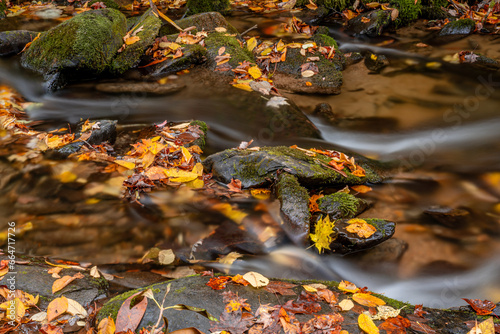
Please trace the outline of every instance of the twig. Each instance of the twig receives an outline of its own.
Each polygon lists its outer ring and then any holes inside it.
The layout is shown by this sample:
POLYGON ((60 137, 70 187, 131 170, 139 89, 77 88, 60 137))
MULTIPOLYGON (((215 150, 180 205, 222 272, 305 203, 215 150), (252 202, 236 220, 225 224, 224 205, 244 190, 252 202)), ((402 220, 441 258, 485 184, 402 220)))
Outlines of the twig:
POLYGON ((257 24, 249 28, 243 32, 242 31, 241 36, 245 35, 246 33, 250 32, 250 31, 258 28, 257 24))
POLYGON ((182 32, 184 30, 178 26, 174 21, 169 18, 164 14, 159 11, 156 6, 153 2, 152 0, 149 0, 150 6, 150 7, 156 15, 162 18, 168 22, 178 30, 182 32))

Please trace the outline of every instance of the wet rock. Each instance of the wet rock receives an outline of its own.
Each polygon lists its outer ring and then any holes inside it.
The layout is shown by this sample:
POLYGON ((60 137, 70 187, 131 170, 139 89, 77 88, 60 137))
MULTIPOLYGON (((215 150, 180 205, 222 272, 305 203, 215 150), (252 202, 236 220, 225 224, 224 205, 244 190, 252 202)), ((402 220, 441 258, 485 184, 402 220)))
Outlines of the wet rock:
MULTIPOLYGON (((87 143, 91 145, 98 145, 104 142, 108 142, 112 144, 116 139, 116 128, 117 120, 101 120, 96 123, 96 128, 92 132, 90 136, 86 141, 86 143, 81 141, 76 142, 66 145, 61 148, 55 150, 47 151, 45 156, 52 159, 62 159, 66 158, 71 154, 77 152, 81 147, 87 143)), ((75 138, 81 137, 81 125, 80 129, 75 138)))
POLYGON ((384 68, 389 65, 389 61, 385 55, 379 55, 369 52, 367 52, 364 59, 364 63, 367 68, 372 72, 374 73, 378 73, 384 68))
POLYGON ((122 38, 126 33, 126 17, 118 11, 113 9, 103 9, 84 12, 64 22, 44 33, 37 40, 33 42, 28 50, 23 53, 21 64, 26 68, 44 75, 49 90, 55 90, 64 86, 67 82, 97 76, 106 70, 117 51, 123 44, 122 38))
POLYGON ((500 63, 494 59, 485 56, 480 54, 475 54, 472 52, 466 52, 465 58, 468 60, 465 63, 471 66, 476 69, 486 71, 498 71, 500 68, 500 63))
POLYGON ((309 195, 306 189, 300 185, 296 177, 287 173, 281 173, 278 177, 276 186, 277 196, 281 205, 281 215, 284 221, 283 228, 290 239, 297 245, 305 245, 310 229, 310 214, 308 204, 309 206, 309 195))
MULTIPOLYGON (((40 302, 39 306, 46 307, 50 301, 62 295, 78 302, 85 308, 98 299, 106 297, 108 286, 107 282, 104 278, 97 279, 93 278, 86 272, 79 271, 72 269, 63 269, 60 274, 61 277, 68 275, 71 276, 79 272, 83 274, 84 278, 75 280, 58 292, 52 294, 52 286, 55 279, 47 271, 53 267, 46 264, 43 259, 27 257, 17 254, 17 260, 29 261, 28 264, 15 264, 16 278, 16 288, 29 293, 35 296, 40 294, 40 302)), ((8 261, 7 256, 1 256, 0 259, 8 261)))
POLYGON ((434 206, 426 209, 424 212, 427 215, 431 217, 438 222, 443 225, 449 227, 457 228, 464 227, 467 223, 470 218, 470 214, 467 210, 461 209, 454 209, 449 207, 439 206, 434 206))
POLYGON ((103 83, 96 85, 96 89, 101 92, 118 94, 129 93, 144 93, 156 95, 166 95, 174 93, 180 90, 186 86, 182 83, 172 82, 167 82, 166 84, 162 84, 155 82, 118 82, 116 83, 103 83))
POLYGON ((342 192, 338 192, 333 194, 325 196, 317 200, 318 207, 321 211, 326 213, 330 215, 333 219, 348 218, 352 218, 360 214, 367 209, 369 205, 365 200, 357 198, 350 194, 342 192))
MULTIPOLYGON (((177 20, 175 22, 179 27, 185 29, 194 26, 199 31, 213 32, 218 27, 222 27, 227 29, 227 33, 232 34, 239 33, 219 12, 207 12, 194 15, 188 17, 183 19, 177 20)), ((165 22, 160 29, 159 36, 164 36, 172 34, 178 33, 179 31, 169 23, 165 22)))
POLYGON ((350 52, 344 54, 345 62, 346 62, 345 67, 347 67, 355 64, 358 63, 364 59, 363 55, 359 52, 350 52))
POLYGON ((389 26, 391 22, 391 10, 377 10, 364 13, 348 21, 347 26, 347 30, 352 33, 358 35, 365 35, 371 37, 378 36, 382 34, 383 30, 389 26))
MULTIPOLYGON (((304 56, 300 53, 300 49, 294 48, 288 48, 287 53, 286 60, 281 62, 277 63, 276 70, 273 76, 274 83, 277 88, 299 93, 330 94, 339 94, 343 82, 341 72, 345 65, 345 60, 342 53, 338 48, 336 41, 328 35, 318 34, 313 37, 313 41, 319 46, 329 46, 335 48, 335 53, 333 59, 327 59, 318 51, 313 54, 309 53, 304 56), (307 63, 312 63, 306 59, 309 57, 318 57, 320 60, 312 62, 317 68, 317 73, 310 77, 302 77, 302 66, 307 63)), ((305 41, 302 43, 309 43, 305 41)))
POLYGON ((329 163, 329 158, 318 155, 312 158, 299 150, 281 146, 275 147, 261 147, 258 151, 231 149, 211 155, 203 163, 206 171, 212 173, 215 178, 225 183, 229 183, 232 178, 240 179, 244 188, 268 185, 275 179, 277 172, 282 170, 297 177, 301 185, 317 187, 326 186, 361 184, 367 182, 381 182, 381 177, 367 163, 358 161, 356 162, 366 170, 366 177, 356 177, 347 170, 345 177, 334 170, 325 166, 329 163))
POLYGON ((180 58, 172 59, 167 59, 166 61, 156 64, 140 69, 141 73, 145 73, 146 76, 154 78, 157 77, 161 77, 187 69, 194 65, 203 63, 206 59, 207 50, 200 45, 196 44, 194 45, 187 45, 183 46, 183 54, 180 58))
MULTIPOLYGON (((221 47, 225 47, 225 52, 222 54, 228 53, 231 57, 227 63, 225 63, 235 69, 241 62, 247 61, 253 63, 254 59, 253 54, 246 49, 242 47, 238 39, 232 36, 227 36, 227 33, 212 32, 205 39, 205 43, 207 50, 207 66, 213 70, 217 70, 217 61, 214 59, 219 56, 218 52, 221 47)), ((219 72, 233 75, 231 70, 219 72)))
POLYGON ((38 34, 38 32, 29 31, 23 30, 19 30, 15 31, 10 31, 0 32, 0 56, 9 56, 14 55, 19 53, 23 50, 27 43, 31 42, 38 34))
POLYGON ((440 32, 439 31, 439 36, 462 35, 468 35, 474 32, 475 28, 475 24, 474 20, 470 19, 461 19, 459 20, 453 21, 444 26, 440 32))
POLYGON ((116 55, 110 65, 109 70, 112 74, 119 75, 138 64, 142 55, 143 55, 146 48, 153 44, 160 28, 161 24, 161 20, 153 14, 152 10, 150 9, 144 13, 135 26, 137 28, 134 30, 139 32, 135 35, 141 39, 131 45, 126 46, 124 50, 116 55))
MULTIPOLYGON (((117 312, 126 299, 138 292, 151 289, 154 294, 155 300, 166 300, 165 306, 172 306, 178 304, 182 304, 207 310, 213 316, 220 320, 227 303, 224 300, 224 294, 231 293, 243 298, 248 305, 250 314, 254 315, 260 305, 283 305, 290 301, 295 301, 304 290, 303 284, 322 283, 337 296, 339 301, 350 298, 350 295, 338 289, 335 281, 299 280, 281 280, 277 282, 285 282, 297 285, 292 288, 294 295, 280 296, 278 300, 275 293, 271 293, 262 288, 257 289, 250 286, 243 286, 230 283, 222 290, 214 290, 206 285, 211 277, 191 276, 153 285, 119 295, 108 301, 98 313, 97 322, 106 317, 110 316, 116 319, 117 312), (164 299, 168 285, 171 289, 164 299)), ((464 321, 470 320, 475 323, 477 316, 469 307, 465 310, 442 310, 423 307, 424 311, 429 312, 422 317, 413 316, 414 306, 377 294, 376 296, 384 300, 386 304, 401 311, 400 315, 405 318, 413 317, 414 322, 423 322, 431 328, 427 332, 462 334, 466 334, 470 331, 464 321)), ((168 319, 169 331, 179 330, 189 327, 194 327, 204 333, 209 333, 212 326, 208 319, 196 313, 182 310, 168 309, 162 313, 168 319)), ((161 317, 158 306, 149 299, 144 316, 138 326, 139 329, 156 323, 161 317)), ((359 315, 354 310, 340 312, 343 318, 342 329, 350 333, 359 333, 358 320, 359 315)), ((315 303, 320 311, 314 314, 300 314, 297 318, 303 323, 320 313, 332 312, 330 306, 318 298, 315 303)), ((281 326, 277 326, 271 333, 283 333, 281 326)), ((238 313, 231 313, 235 316, 236 323, 240 326, 238 313)), ((231 330, 231 323, 226 320, 226 330, 231 330)), ((375 320, 376 327, 380 325, 385 320, 375 320)), ((253 327, 256 331, 261 331, 261 329, 253 327)), ((238 329, 238 334, 243 331, 238 329)))
POLYGON ((330 104, 326 103, 319 103, 315 108, 313 112, 313 115, 318 116, 322 118, 331 123, 335 122, 336 118, 337 117, 332 108, 330 104))
POLYGON ((335 222, 334 229, 336 237, 330 245, 331 251, 338 254, 347 254, 369 249, 392 237, 395 231, 395 223, 381 219, 371 218, 362 218, 365 222, 375 227, 377 230, 374 234, 367 238, 360 237, 355 233, 351 233, 346 229, 350 224, 348 223, 349 219, 337 220, 335 222))

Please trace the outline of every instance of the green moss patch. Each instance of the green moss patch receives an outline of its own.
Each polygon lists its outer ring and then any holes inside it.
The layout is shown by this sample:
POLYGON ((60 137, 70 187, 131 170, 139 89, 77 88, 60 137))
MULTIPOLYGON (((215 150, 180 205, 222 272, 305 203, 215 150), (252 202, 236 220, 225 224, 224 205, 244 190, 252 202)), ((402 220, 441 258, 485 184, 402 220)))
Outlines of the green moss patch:
POLYGON ((190 15, 207 12, 214 12, 226 13, 230 8, 230 0, 188 0, 187 5, 190 15))

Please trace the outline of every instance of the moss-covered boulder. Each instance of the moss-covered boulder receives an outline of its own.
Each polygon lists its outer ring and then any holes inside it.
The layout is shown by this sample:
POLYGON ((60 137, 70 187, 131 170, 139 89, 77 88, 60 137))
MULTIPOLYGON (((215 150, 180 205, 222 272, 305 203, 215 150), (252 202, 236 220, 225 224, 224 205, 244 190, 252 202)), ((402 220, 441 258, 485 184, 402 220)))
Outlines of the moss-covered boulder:
POLYGON ((54 90, 63 86, 67 80, 75 80, 97 76, 106 70, 117 51, 123 44, 122 38, 126 33, 126 17, 118 11, 113 9, 101 9, 82 13, 64 22, 41 35, 22 56, 21 63, 24 67, 44 75, 50 90, 54 90))
POLYGON ((248 150, 231 149, 211 155, 203 163, 207 172, 213 173, 213 177, 225 183, 229 183, 232 178, 241 180, 243 188, 269 185, 276 177, 278 171, 284 171, 295 176, 302 185, 309 187, 336 186, 362 184, 366 182, 380 182, 381 178, 375 170, 366 162, 356 161, 359 165, 365 169, 366 177, 355 176, 345 168, 344 170, 345 176, 328 166, 330 159, 322 155, 311 156, 300 150, 282 146, 275 147, 262 147, 258 150, 248 150))
POLYGON ((443 8, 445 8, 450 4, 448 0, 422 0, 422 12, 421 16, 424 18, 429 19, 442 19, 448 16, 448 13, 443 10, 443 8))
POLYGON ((133 44, 127 45, 123 51, 119 52, 113 60, 109 67, 110 72, 116 75, 119 75, 138 64, 142 55, 143 55, 146 48, 153 44, 161 25, 161 20, 153 14, 152 10, 148 9, 139 20, 134 27, 134 31, 137 31, 136 36, 141 39, 133 44))
POLYGON ((381 35, 383 29, 389 26, 391 22, 391 10, 374 10, 357 16, 354 18, 348 21, 347 26, 348 32, 359 35, 364 35, 372 37, 381 35))
POLYGON ((422 8, 422 4, 421 0, 417 0, 415 3, 415 0, 393 0, 389 2, 391 6, 399 10, 399 14, 395 22, 397 26, 406 25, 415 20, 419 18, 422 8))
POLYGON ((119 9, 120 9, 120 5, 115 2, 116 1, 110 0, 91 0, 93 1, 89 2, 88 7, 91 7, 94 3, 98 3, 99 2, 103 3, 106 8, 119 9))
POLYGON ((364 200, 358 198, 350 194, 343 192, 338 192, 333 194, 325 196, 317 200, 319 210, 328 214, 334 219, 347 218, 352 218, 360 214, 368 207, 368 203, 364 200))
POLYGON ((281 215, 284 221, 283 228, 290 239, 297 245, 303 245, 306 243, 308 235, 310 231, 310 218, 311 216, 309 210, 309 195, 306 189, 300 185, 296 177, 285 172, 279 175, 276 186, 277 196, 281 205, 281 215))
POLYGON ((29 31, 23 30, 17 30, 15 31, 10 31, 0 32, 0 56, 8 56, 17 54, 23 50, 26 44, 32 41, 38 34, 38 32, 29 31))
POLYGON ((475 24, 474 20, 470 19, 462 19, 454 21, 453 21, 445 25, 439 33, 439 36, 462 35, 468 35, 474 32, 475 28, 475 24))
MULTIPOLYGON (((177 20, 175 22, 179 27, 185 29, 192 26, 196 27, 196 30, 201 31, 211 32, 215 31, 215 28, 220 27, 226 28, 228 33, 234 34, 239 32, 218 12, 207 12, 189 16, 183 19, 177 20)), ((160 29, 159 36, 164 36, 176 33, 179 31, 169 23, 165 21, 160 29)))
MULTIPOLYGON (((362 220, 367 224, 374 227, 376 230, 370 237, 360 236, 358 232, 352 232, 348 229, 352 224, 349 219, 336 220, 334 226, 334 237, 332 242, 330 245, 331 252, 338 254, 348 254, 353 253, 371 248, 392 237, 395 232, 395 224, 396 223, 381 219, 369 219, 367 218, 362 220)), ((360 219, 354 219, 357 221, 360 219)))
POLYGON ((345 61, 343 54, 338 48, 336 41, 328 35, 320 34, 316 34, 310 42, 304 40, 303 44, 310 43, 314 43, 319 46, 335 47, 333 58, 328 59, 318 50, 313 53, 309 52, 304 56, 299 48, 288 48, 286 58, 286 60, 276 63, 276 70, 273 76, 274 83, 277 88, 299 93, 334 94, 339 94, 343 82, 341 70, 343 70, 345 61), (307 63, 311 63, 313 67, 317 67, 317 73, 309 77, 302 76, 302 68, 307 63), (312 62, 307 59, 311 57, 317 57, 319 60, 312 62))
MULTIPOLYGON (((207 66, 211 69, 217 69, 217 64, 216 57, 219 56, 219 49, 222 47, 226 48, 224 54, 229 54, 231 59, 226 63, 233 68, 235 68, 242 62, 246 61, 254 63, 254 57, 247 49, 242 47, 237 37, 233 36, 225 32, 212 32, 205 39, 205 43, 207 50, 207 66)), ((232 71, 220 72, 225 73, 232 74, 232 71)))
POLYGON ((201 13, 210 12, 216 12, 225 13, 229 11, 230 7, 230 0, 188 0, 187 5, 188 10, 190 15, 201 13))

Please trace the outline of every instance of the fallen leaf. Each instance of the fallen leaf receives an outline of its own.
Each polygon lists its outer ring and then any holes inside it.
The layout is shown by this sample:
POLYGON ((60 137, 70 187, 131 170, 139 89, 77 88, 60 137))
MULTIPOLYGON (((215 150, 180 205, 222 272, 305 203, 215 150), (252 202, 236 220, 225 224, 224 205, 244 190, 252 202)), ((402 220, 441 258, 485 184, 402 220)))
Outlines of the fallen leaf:
POLYGON ((297 286, 296 284, 280 281, 270 281, 268 285, 264 287, 265 290, 271 293, 277 293, 283 295, 296 295, 296 293, 291 289, 297 286))
POLYGON ((358 325, 365 333, 372 334, 378 334, 379 330, 372 320, 369 315, 363 313, 359 315, 358 320, 358 325))
POLYGON ((258 288, 263 287, 269 284, 269 279, 262 275, 262 274, 255 272, 247 272, 243 277, 244 279, 250 283, 253 287, 258 288))
POLYGON ((101 320, 98 326, 98 334, 114 334, 115 332, 116 327, 114 321, 111 317, 109 317, 101 320))
POLYGON ((339 284, 338 288, 343 291, 352 293, 356 293, 359 289, 358 288, 355 284, 348 281, 342 280, 339 284))
POLYGON ((227 276, 217 276, 219 277, 214 277, 209 280, 206 284, 206 285, 210 287, 214 290, 221 290, 225 288, 227 284, 228 281, 231 280, 231 277, 227 276))
POLYGON ((86 318, 88 315, 87 311, 83 308, 83 306, 76 301, 71 299, 67 298, 68 308, 67 307, 66 313, 70 314, 73 316, 77 316, 82 319, 86 318))
POLYGON ((241 181, 237 179, 232 178, 231 181, 227 186, 229 190, 229 191, 233 192, 237 192, 238 193, 242 191, 241 189, 242 185, 241 181))
POLYGON ((334 222, 330 221, 329 215, 322 218, 316 223, 315 230, 315 234, 309 234, 309 236, 314 243, 314 245, 318 250, 319 253, 322 253, 324 249, 330 249, 330 245, 335 238, 331 236, 334 234, 334 222))
POLYGON ((356 293, 352 295, 352 299, 363 306, 374 307, 387 304, 383 300, 370 294, 362 293, 356 293))
POLYGON ((143 317, 147 307, 148 302, 147 298, 142 296, 140 291, 125 300, 121 306, 118 312, 116 319, 116 332, 126 332, 129 330, 133 332, 136 330, 139 324, 143 317), (137 303, 132 307, 130 307, 132 300, 137 297, 143 299, 138 303, 137 303))
POLYGON ((60 297, 55 299, 50 302, 47 308, 47 320, 50 322, 61 315, 62 314, 66 312, 68 308, 68 301, 66 297, 62 296, 60 297))
POLYGON ((354 185, 356 186, 351 186, 351 190, 352 189, 357 192, 362 193, 366 193, 373 190, 372 189, 372 188, 368 186, 364 185, 354 185))
POLYGON ((65 287, 70 283, 76 279, 76 277, 66 275, 59 279, 55 280, 52 286, 52 292, 53 294, 61 290, 65 287))
POLYGON ((90 276, 95 278, 99 278, 100 276, 97 266, 95 266, 91 268, 90 272, 90 276))
POLYGON ((220 33, 225 32, 227 32, 227 29, 223 27, 217 27, 216 26, 215 31, 220 33))
POLYGON ((163 265, 167 265, 173 263, 175 259, 175 255, 171 249, 167 249, 169 250, 161 250, 158 255, 158 259, 159 263, 163 265))
POLYGON ((357 234, 359 238, 368 238, 374 234, 377 230, 375 227, 369 224, 365 221, 361 222, 356 222, 350 223, 350 221, 348 221, 349 225, 346 227, 346 231, 357 234))
POLYGON ((487 315, 492 313, 493 309, 495 309, 496 305, 492 302, 487 300, 473 299, 471 299, 461 298, 465 301, 471 306, 478 315, 487 315))
POLYGON ((338 303, 338 305, 342 310, 343 311, 347 311, 351 310, 354 306, 354 303, 349 299, 345 299, 338 303))
POLYGON ((257 79, 261 77, 262 75, 262 73, 258 66, 253 66, 248 69, 248 73, 255 79, 257 79))
POLYGON ((257 45, 257 41, 255 37, 253 37, 247 40, 247 47, 248 51, 252 52, 253 50, 257 45))
POLYGON ((473 327, 468 333, 469 334, 495 334, 495 330, 494 326, 493 317, 489 317, 488 319, 473 327))
POLYGON ((304 71, 301 73, 302 77, 309 78, 307 77, 311 77, 315 75, 315 74, 316 73, 311 70, 307 70, 305 71, 304 71))

